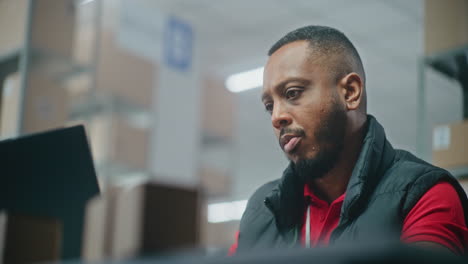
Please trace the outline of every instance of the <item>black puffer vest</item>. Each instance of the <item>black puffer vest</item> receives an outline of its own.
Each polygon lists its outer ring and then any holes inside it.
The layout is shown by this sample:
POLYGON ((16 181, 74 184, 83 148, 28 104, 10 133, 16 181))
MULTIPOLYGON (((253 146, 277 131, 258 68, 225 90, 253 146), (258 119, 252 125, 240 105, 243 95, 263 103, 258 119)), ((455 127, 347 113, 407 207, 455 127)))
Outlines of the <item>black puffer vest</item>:
MULTIPOLYGON (((448 172, 442 169, 431 165, 417 158, 408 152, 394 149, 386 139, 383 127, 369 114, 367 131, 360 154, 347 187, 345 199, 342 207, 338 226, 332 233, 330 241, 331 245, 343 242, 378 239, 398 239, 401 233, 403 221, 408 213, 424 193, 438 182, 443 180, 452 184, 457 191, 464 207, 465 219, 468 220, 468 202, 466 194, 455 178, 448 172)), ((293 247, 298 245, 302 217, 306 206, 303 197, 303 186, 295 175, 294 169, 291 165, 284 171, 282 179, 268 183, 259 188, 249 200, 241 221, 237 253, 262 248, 293 247)))

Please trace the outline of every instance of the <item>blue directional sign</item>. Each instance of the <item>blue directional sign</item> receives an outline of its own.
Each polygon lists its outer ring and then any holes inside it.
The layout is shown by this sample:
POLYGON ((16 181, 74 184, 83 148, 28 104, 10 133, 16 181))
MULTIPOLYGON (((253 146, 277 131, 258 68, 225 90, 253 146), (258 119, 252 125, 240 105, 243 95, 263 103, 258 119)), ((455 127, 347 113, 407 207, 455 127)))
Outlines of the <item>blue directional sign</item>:
POLYGON ((193 43, 193 30, 190 24, 177 18, 173 16, 169 16, 166 26, 164 36, 164 61, 166 65, 172 68, 182 71, 186 71, 190 68, 192 63, 193 43))

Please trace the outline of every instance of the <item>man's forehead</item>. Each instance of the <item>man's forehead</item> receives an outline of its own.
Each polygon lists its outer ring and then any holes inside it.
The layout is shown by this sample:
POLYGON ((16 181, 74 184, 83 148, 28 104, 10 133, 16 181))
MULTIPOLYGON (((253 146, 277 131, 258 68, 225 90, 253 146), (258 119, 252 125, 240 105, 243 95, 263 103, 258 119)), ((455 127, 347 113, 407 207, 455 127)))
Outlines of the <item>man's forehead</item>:
POLYGON ((308 55, 311 54, 310 44, 307 41, 303 40, 299 40, 301 41, 297 41, 286 44, 277 50, 272 54, 268 58, 266 66, 268 66, 271 64, 275 64, 280 61, 282 61, 285 59, 294 59, 298 58, 298 57, 293 56, 293 57, 290 56, 299 54, 303 55, 303 56, 299 57, 299 58, 303 57, 304 55, 308 55))
POLYGON ((287 74, 288 72, 300 69, 303 70, 309 70, 318 66, 323 66, 324 62, 323 57, 318 53, 311 50, 309 43, 306 41, 297 41, 285 45, 273 53, 268 59, 264 69, 264 84, 271 80, 272 77, 277 77, 282 74, 287 74))

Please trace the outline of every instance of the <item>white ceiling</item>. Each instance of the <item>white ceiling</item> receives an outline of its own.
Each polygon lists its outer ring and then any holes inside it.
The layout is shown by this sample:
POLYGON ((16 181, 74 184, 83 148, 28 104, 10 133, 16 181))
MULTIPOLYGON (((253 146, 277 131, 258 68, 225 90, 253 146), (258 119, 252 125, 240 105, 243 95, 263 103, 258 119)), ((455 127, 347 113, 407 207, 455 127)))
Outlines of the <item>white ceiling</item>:
MULTIPOLYGON (((409 1, 399 0, 390 1, 374 0, 349 1, 343 0, 240 0, 236 1, 226 0, 139 0, 138 2, 150 10, 154 10, 155 16, 160 13, 173 14, 188 21, 193 25, 200 47, 203 66, 207 71, 213 71, 224 76, 236 72, 255 67, 264 63, 267 50, 276 40, 289 31, 301 26, 312 24, 321 24, 336 27, 346 33, 362 53, 364 58, 375 62, 384 55, 393 55, 392 61, 404 63, 406 56, 414 51, 409 48, 405 48, 408 44, 412 46, 422 44, 415 42, 408 43, 407 38, 420 29, 422 22, 422 0, 409 1)), ((118 2, 114 0, 106 0, 106 6, 118 6, 118 2)))
POLYGON ((170 1, 151 1, 153 5, 186 19, 192 23, 200 39, 203 62, 207 67, 221 74, 227 74, 255 67, 264 62, 268 48, 285 33, 298 27, 310 24, 321 24, 336 27, 346 33, 362 52, 364 57, 368 58, 372 61, 376 61, 384 55, 392 55, 392 62, 399 62, 404 63, 408 54, 413 54, 411 47, 420 46, 421 42, 413 41, 408 43, 407 39, 415 34, 420 29, 422 22, 422 1, 397 1, 367 0, 357 1, 335 0, 296 0, 288 1, 272 0, 236 1, 222 0, 214 1, 202 0, 194 1, 172 0, 170 1))

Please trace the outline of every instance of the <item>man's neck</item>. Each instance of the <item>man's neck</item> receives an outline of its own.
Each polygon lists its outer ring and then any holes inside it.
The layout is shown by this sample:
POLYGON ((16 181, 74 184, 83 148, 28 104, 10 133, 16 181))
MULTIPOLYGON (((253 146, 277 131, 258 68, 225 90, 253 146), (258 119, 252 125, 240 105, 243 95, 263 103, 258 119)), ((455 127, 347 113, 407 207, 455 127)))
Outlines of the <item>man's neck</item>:
POLYGON ((310 183, 310 187, 319 198, 330 203, 332 202, 345 193, 348 183, 362 148, 364 136, 365 136, 365 125, 362 125, 360 129, 356 130, 356 132, 349 135, 345 139, 347 143, 341 153, 337 162, 333 168, 322 177, 314 180, 310 183))

